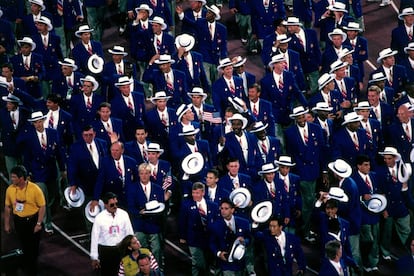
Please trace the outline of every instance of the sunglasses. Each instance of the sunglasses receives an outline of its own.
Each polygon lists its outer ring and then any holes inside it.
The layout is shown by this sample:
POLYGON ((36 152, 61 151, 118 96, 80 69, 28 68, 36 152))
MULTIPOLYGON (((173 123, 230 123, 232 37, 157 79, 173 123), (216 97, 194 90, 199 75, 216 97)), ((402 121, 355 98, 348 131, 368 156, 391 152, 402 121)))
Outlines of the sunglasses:
POLYGON ((117 207, 117 203, 113 203, 109 204, 109 206, 110 208, 117 207))

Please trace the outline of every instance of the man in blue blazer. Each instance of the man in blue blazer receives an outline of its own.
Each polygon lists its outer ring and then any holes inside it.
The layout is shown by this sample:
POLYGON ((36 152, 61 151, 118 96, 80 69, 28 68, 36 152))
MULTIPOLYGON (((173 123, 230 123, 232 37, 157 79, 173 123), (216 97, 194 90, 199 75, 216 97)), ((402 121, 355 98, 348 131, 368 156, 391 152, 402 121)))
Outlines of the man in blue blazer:
POLYGON ((382 50, 378 53, 377 63, 381 65, 375 70, 370 73, 369 79, 371 80, 373 75, 379 72, 383 72, 386 78, 386 86, 390 86, 394 89, 395 93, 400 93, 404 88, 404 86, 407 82, 407 74, 405 69, 402 65, 396 64, 395 56, 398 52, 390 48, 386 48, 382 50))
POLYGON ((78 67, 73 59, 66 58, 62 61, 57 61, 61 66, 61 72, 57 78, 53 80, 52 84, 52 88, 51 90, 53 94, 61 95, 60 96, 62 99, 61 107, 67 111, 69 110, 69 103, 71 98, 73 94, 81 94, 82 90, 82 85, 80 79, 85 77, 83 74, 77 71, 78 67))
POLYGON ((219 209, 217 203, 204 198, 205 194, 205 186, 200 182, 195 182, 192 187, 192 196, 182 202, 179 214, 179 229, 180 243, 188 245, 190 253, 192 257, 192 274, 195 275, 201 274, 202 275, 208 274, 210 265, 213 263, 214 258, 209 250, 210 233, 208 230, 215 221, 219 219, 219 209))
MULTIPOLYGON (((184 16, 187 16, 190 20, 195 21, 199 20, 197 19, 205 18, 207 13, 207 9, 205 8, 206 2, 205 0, 196 0, 188 2, 191 6, 184 11, 184 16)), ((187 24, 183 24, 182 29, 182 33, 185 34, 190 34, 191 36, 195 36, 197 32, 197 30, 192 26, 187 24)))
POLYGON ((405 256, 399 258, 397 262, 397 270, 398 276, 408 276, 414 274, 414 257, 413 259, 414 251, 414 246, 413 237, 412 237, 407 240, 407 241, 409 248, 409 254, 405 256))
POLYGON ((295 261, 298 266, 296 273, 301 274, 305 273, 306 269, 306 263, 304 253, 301 247, 300 240, 295 235, 285 231, 285 226, 283 218, 272 216, 269 221, 269 227, 262 232, 254 233, 254 236, 262 243, 266 250, 267 260, 267 275, 273 276, 286 275, 293 275, 293 265, 295 261))
POLYGON ((411 63, 414 59, 414 42, 410 42, 404 49, 404 53, 406 54, 404 58, 400 60, 399 64, 405 67, 407 75, 407 83, 413 83, 414 81, 414 69, 411 63))
POLYGON ((2 97, 2 101, 6 102, 6 106, 0 109, 0 125, 1 141, 3 145, 3 151, 5 158, 5 162, 6 168, 9 173, 12 168, 18 165, 22 164, 22 154, 21 149, 17 146, 16 141, 19 134, 26 125, 27 123, 27 119, 30 115, 28 110, 23 106, 19 98, 12 94, 2 97))
POLYGON ((20 47, 20 53, 11 57, 10 60, 13 66, 14 71, 14 76, 18 77, 24 80, 26 86, 26 90, 30 95, 36 99, 40 99, 42 97, 41 86, 40 84, 45 74, 45 69, 42 56, 38 54, 33 52, 36 48, 36 43, 32 39, 28 37, 25 37, 17 42, 20 47))
POLYGON ((207 9, 206 17, 198 19, 197 21, 192 21, 189 17, 185 16, 181 7, 177 6, 176 10, 180 20, 182 20, 184 24, 188 24, 194 27, 197 31, 195 38, 196 38, 196 49, 203 57, 204 65, 203 65, 208 79, 211 83, 215 82, 217 78, 217 70, 216 68, 220 60, 226 58, 228 54, 227 51, 227 27, 217 21, 221 19, 220 10, 216 5, 211 5, 206 7, 207 9))
POLYGON ((73 95, 72 96, 69 103, 69 111, 73 117, 75 137, 80 138, 81 131, 85 125, 89 124, 93 121, 96 116, 96 113, 100 105, 103 101, 103 98, 99 95, 95 93, 99 86, 99 85, 95 78, 89 75, 88 75, 80 80, 82 85, 82 93, 73 95))
POLYGON ((414 11, 412 7, 403 8, 402 12, 398 15, 398 19, 403 21, 403 24, 400 24, 392 30, 391 37, 391 49, 397 51, 396 58, 398 63, 405 58, 404 48, 413 40, 414 31, 413 26, 414 21, 413 19, 414 11))
MULTIPOLYGON (((205 91, 210 92, 211 87, 204 68, 203 63, 203 56, 199 53, 192 50, 195 44, 195 38, 187 34, 182 34, 177 36, 175 40, 175 44, 177 49, 177 53, 173 57, 176 62, 172 67, 185 73, 187 82, 187 89, 190 90, 194 87, 202 87, 205 91)), ((198 3, 198 1, 192 1, 189 3, 198 3)))
POLYGON ((155 143, 149 143, 146 149, 146 153, 148 157, 148 163, 151 168, 151 174, 150 178, 151 182, 159 186, 163 189, 165 193, 169 193, 170 197, 174 191, 175 193, 175 183, 173 182, 171 168, 171 163, 168 161, 160 159, 160 157, 164 151, 159 144, 155 143))
POLYGON ((75 33, 76 37, 80 38, 80 40, 74 47, 71 51, 70 57, 75 60, 76 65, 78 65, 80 72, 86 75, 92 74, 88 68, 87 64, 90 57, 95 54, 102 58, 104 57, 103 49, 101 43, 97 41, 91 39, 91 33, 95 30, 86 25, 80 25, 78 29, 75 33))
POLYGON ((273 162, 278 159, 282 152, 282 148, 279 139, 273 136, 268 136, 266 130, 268 126, 259 121, 254 123, 254 124, 250 130, 250 133, 254 133, 257 139, 257 146, 259 150, 261 156, 262 162, 261 164, 269 163, 273 162))
POLYGON ((364 63, 368 58, 368 43, 366 38, 358 34, 363 31, 360 27, 359 23, 355 22, 348 22, 348 25, 343 27, 347 34, 347 40, 343 43, 346 45, 350 45, 353 51, 352 55, 354 64, 356 64, 360 71, 362 78, 365 76, 364 71, 364 63))
POLYGON ((43 57, 43 61, 45 68, 45 74, 42 83, 42 95, 44 99, 50 93, 51 87, 51 82, 55 79, 60 75, 60 67, 58 63, 59 60, 63 60, 63 55, 61 47, 61 41, 60 37, 52 32, 53 26, 50 19, 44 16, 39 17, 41 18, 35 20, 36 26, 39 32, 33 36, 33 41, 39 46, 35 48, 34 52, 39 54, 43 57))
POLYGON ((100 165, 96 182, 93 193, 93 202, 90 207, 96 206, 100 197, 107 192, 115 192, 118 196, 119 205, 126 208, 127 204, 127 192, 132 187, 137 188, 138 175, 137 164, 135 160, 130 157, 123 154, 124 150, 123 143, 118 141, 113 143, 110 148, 110 155, 104 157, 100 165))
POLYGON ((343 276, 348 276, 348 270, 343 258, 342 257, 343 255, 342 250, 342 246, 340 242, 336 240, 332 240, 328 242, 324 246, 326 258, 323 259, 319 272, 318 276, 340 276, 342 272, 343 276))
POLYGON ((125 136, 125 141, 130 141, 134 139, 136 127, 140 126, 144 126, 144 120, 145 108, 144 97, 143 93, 136 91, 132 91, 131 86, 133 80, 126 76, 121 76, 115 84, 115 85, 119 90, 111 101, 111 107, 112 115, 117 118, 123 121, 123 132, 125 136))
POLYGON ((272 104, 268 101, 260 97, 261 93, 261 86, 256 83, 248 88, 248 101, 246 101, 246 105, 250 112, 255 118, 257 121, 261 121, 265 126, 267 124, 266 133, 271 136, 276 136, 275 131, 275 120, 272 109, 272 104))
POLYGON ((246 71, 245 68, 244 64, 246 63, 247 59, 248 58, 242 58, 241 56, 237 56, 233 58, 232 57, 233 69, 233 75, 236 76, 240 77, 243 81, 243 85, 244 91, 243 98, 247 100, 248 94, 248 90, 255 82, 256 84, 256 78, 253 74, 246 71))
POLYGON ((336 117, 331 113, 333 108, 329 106, 326 102, 318 102, 315 107, 312 108, 312 112, 314 112, 314 123, 322 128, 326 144, 325 154, 327 160, 331 160, 332 152, 333 140, 334 128, 334 124, 333 119, 336 117))
POLYGON ((46 211, 46 215, 44 220, 45 226, 45 231, 50 234, 53 233, 52 226, 52 216, 51 209, 54 203, 57 191, 57 170, 58 168, 63 179, 66 179, 66 157, 56 130, 51 128, 44 128, 44 120, 46 116, 40 111, 37 111, 32 113, 28 122, 32 122, 32 126, 28 126, 24 131, 20 132, 16 142, 22 151, 24 159, 24 165, 31 174, 32 180, 37 183, 42 190, 45 196, 47 204, 46 211))
POLYGON ((307 106, 307 102, 304 96, 298 87, 294 76, 292 72, 284 70, 285 64, 285 59, 283 54, 278 54, 272 57, 272 61, 267 65, 272 68, 272 72, 263 77, 261 81, 262 97, 272 103, 272 109, 276 124, 275 126, 276 130, 276 135, 284 145, 284 140, 283 129, 291 124, 291 120, 289 117, 295 101, 299 102, 302 106, 307 106))
POLYGON ((150 181, 151 169, 150 165, 146 163, 143 163, 138 166, 139 178, 134 185, 125 186, 128 204, 128 211, 130 215, 134 231, 137 233, 137 237, 143 247, 150 248, 155 258, 162 268, 163 247, 162 226, 163 217, 161 214, 164 209, 161 204, 164 204, 165 200, 168 199, 167 195, 160 186, 150 181), (157 201, 159 206, 152 210, 146 210, 147 203, 152 201, 157 201))
POLYGON ((216 68, 219 70, 221 69, 223 73, 221 77, 215 81, 212 85, 212 98, 215 109, 220 113, 223 118, 224 112, 229 105, 230 104, 228 98, 231 97, 231 98, 236 97, 242 99, 247 99, 243 83, 243 79, 237 76, 233 76, 233 62, 228 58, 220 60, 220 65, 216 68))
POLYGON ((309 235, 310 227, 310 220, 314 202, 314 197, 316 190, 316 180, 322 176, 322 181, 326 181, 327 176, 326 167, 327 160, 325 154, 325 141, 322 129, 318 125, 311 123, 305 121, 305 114, 309 111, 300 106, 293 109, 293 113, 289 116, 295 120, 295 124, 288 128, 285 133, 286 137, 286 152, 296 163, 293 172, 299 175, 301 179, 300 186, 303 202, 302 218, 303 218, 302 232, 305 236, 309 235))
POLYGON ((52 15, 50 12, 46 11, 46 7, 43 0, 35 0, 33 1, 29 1, 30 12, 24 16, 20 17, 22 26, 22 35, 25 36, 31 37, 37 34, 38 30, 37 30, 35 22, 35 18, 40 18, 41 16, 45 16, 52 20, 52 15))
POLYGON ((169 135, 170 128, 177 124, 177 117, 174 109, 167 107, 167 102, 171 97, 166 95, 165 91, 159 91, 151 98, 151 102, 156 106, 154 108, 145 113, 145 125, 152 126, 148 128, 148 136, 151 141, 159 143, 164 150, 167 159, 170 157, 169 144, 170 146, 169 135))
POLYGON ((142 126, 138 126, 135 130, 135 139, 130 141, 125 142, 125 154, 131 157, 136 160, 138 165, 145 162, 145 164, 148 160, 148 158, 146 150, 150 142, 147 138, 148 136, 148 132, 146 128, 142 126))
POLYGON ((395 113, 393 108, 390 104, 380 101, 380 96, 381 90, 377 85, 373 85, 368 88, 367 95, 368 101, 372 107, 369 117, 378 120, 381 124, 383 132, 388 127, 395 122, 395 113))
MULTIPOLYGON (((251 12, 252 16, 251 23, 252 21, 252 33, 259 41, 263 41, 264 38, 274 30, 273 24, 276 20, 286 18, 286 13, 283 1, 277 0, 274 0, 266 2, 262 1, 255 2, 257 3, 252 4, 251 8, 252 8, 251 12), (267 3, 267 6, 264 4, 267 3)), ((262 46, 264 44, 261 42, 262 46)))
POLYGON ((234 189, 241 188, 246 188, 251 190, 253 184, 249 175, 240 172, 240 163, 239 159, 235 158, 229 158, 225 164, 227 172, 226 174, 220 177, 218 184, 221 187, 229 193, 231 193, 234 189))
POLYGON ((312 29, 304 28, 303 29, 302 24, 297 17, 288 17, 285 23, 290 34, 291 40, 289 43, 289 48, 299 53, 301 65, 306 78, 308 81, 311 94, 312 95, 316 93, 318 89, 317 81, 319 77, 319 67, 321 64, 321 52, 319 47, 319 43, 316 31, 312 29))
POLYGON ((117 118, 111 116, 111 104, 106 102, 102 102, 99 107, 97 111, 97 118, 90 123, 94 129, 96 133, 96 137, 106 141, 108 145, 112 144, 113 142, 118 141, 125 142, 123 131, 123 121, 117 118))
POLYGON ((213 202, 220 204, 221 201, 226 198, 229 198, 230 192, 224 188, 223 182, 221 182, 221 178, 219 178, 219 171, 213 168, 208 170, 206 175, 205 182, 205 189, 204 198, 213 202))
MULTIPOLYGON (((339 91, 344 100, 344 101, 348 101, 351 103, 355 103, 359 97, 359 87, 356 82, 354 78, 346 76, 346 68, 348 65, 348 63, 337 60, 330 65, 330 69, 329 73, 334 75, 335 89, 339 91)), ((349 112, 349 109, 344 111, 349 112)))
POLYGON ((149 63, 151 64, 159 55, 173 55, 176 51, 174 43, 174 37, 169 34, 166 30, 167 26, 163 17, 158 16, 154 16, 153 18, 149 20, 149 24, 151 22, 152 32, 148 37, 148 38, 145 42, 145 46, 148 52, 150 59, 149 63))
MULTIPOLYGON (((152 84, 154 91, 165 91, 167 95, 172 97, 168 103, 169 107, 176 108, 182 103, 189 103, 190 101, 187 95, 188 90, 186 77, 183 71, 171 68, 171 64, 175 63, 171 56, 167 54, 157 56, 156 60, 152 60, 155 64, 150 66, 145 70, 142 81, 152 84)), ((150 60, 150 64, 152 63, 150 60)))
POLYGON ((338 55, 337 53, 345 48, 349 48, 351 50, 352 46, 346 45, 344 43, 347 37, 346 33, 343 32, 342 29, 336 28, 333 31, 329 32, 328 36, 330 40, 331 43, 328 44, 322 54, 321 59, 321 65, 320 72, 323 73, 329 72, 330 68, 330 65, 337 60, 338 60, 338 55))
POLYGON ((236 259, 232 254, 232 248, 237 245, 233 244, 236 242, 248 247, 251 237, 249 221, 243 218, 234 215, 235 207, 232 201, 225 199, 220 203, 220 210, 221 218, 219 218, 213 222, 209 229, 210 235, 210 249, 216 257, 218 267, 226 276, 230 273, 233 275, 242 275, 245 269, 245 259, 243 255, 240 259, 236 259))
POLYGON ((356 163, 356 157, 361 154, 371 155, 369 144, 369 140, 366 133, 366 129, 361 129, 361 121, 363 117, 355 112, 351 112, 344 116, 344 121, 341 128, 336 131, 333 138, 333 142, 332 161, 340 158, 346 161, 351 167, 355 167, 356 163))

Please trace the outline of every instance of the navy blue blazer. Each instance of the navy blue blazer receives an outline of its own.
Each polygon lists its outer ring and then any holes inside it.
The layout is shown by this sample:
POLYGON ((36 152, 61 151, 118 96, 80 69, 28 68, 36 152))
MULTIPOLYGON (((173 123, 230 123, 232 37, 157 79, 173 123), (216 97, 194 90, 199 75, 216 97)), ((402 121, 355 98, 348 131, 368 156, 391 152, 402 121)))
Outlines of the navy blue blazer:
MULTIPOLYGON (((158 161, 157 168, 157 172, 155 176, 151 173, 150 180, 151 182, 161 187, 163 187, 163 186, 164 178, 172 175, 171 172, 171 165, 169 161, 167 161, 159 159, 158 161)), ((163 188, 163 190, 175 191, 175 184, 173 180, 171 184, 171 185, 165 189, 163 188)))
MULTIPOLYGON (((219 178, 218 185, 218 186, 222 187, 225 190, 230 194, 235 188, 234 187, 232 179, 228 173, 219 178)), ((248 188, 246 189, 251 190, 253 186, 253 184, 249 175, 242 173, 238 173, 239 187, 248 188)))
POLYGON ((335 89, 340 92, 341 96, 346 100, 353 102, 354 102, 355 99, 359 98, 357 92, 358 92, 356 88, 357 86, 357 84, 353 78, 349 77, 345 77, 343 80, 345 84, 345 91, 346 97, 343 96, 341 89, 338 85, 336 81, 334 81, 335 85, 335 89))
POLYGON ((289 48, 299 53, 300 55, 300 59, 302 67, 304 74, 310 73, 318 70, 321 63, 321 52, 319 46, 319 42, 316 31, 312 29, 304 29, 306 44, 306 48, 304 49, 296 35, 291 35, 291 40, 289 43, 289 48))
POLYGON ((337 130, 334 135, 333 140, 333 145, 332 160, 336 160, 336 159, 340 158, 346 161, 350 165, 355 168, 356 164, 356 156, 363 154, 370 155, 369 146, 369 142, 365 130, 360 128, 356 131, 356 135, 358 140, 358 148, 354 143, 351 137, 345 127, 340 128, 342 129, 337 130))
POLYGON ((29 67, 26 71, 22 54, 18 54, 11 57, 10 60, 13 66, 14 71, 13 76, 16 77, 21 77, 36 76, 39 78, 39 82, 29 81, 26 82, 26 92, 36 99, 39 99, 42 95, 40 81, 44 78, 45 74, 45 69, 42 56, 36 53, 32 52, 29 67))
MULTIPOLYGON (((141 152, 140 146, 136 140, 130 140, 132 141, 127 141, 124 145, 124 153, 129 156, 136 160, 137 164, 140 165, 140 164, 145 162, 145 164, 148 160, 145 159, 141 152)), ((150 142, 148 141, 147 141, 146 142, 147 147, 150 142)))
POLYGON ((135 160, 128 156, 123 155, 124 164, 124 168, 122 168, 124 176, 122 177, 119 173, 115 164, 115 160, 110 155, 102 157, 101 164, 99 169, 95 187, 94 186, 93 199, 98 201, 102 196, 108 192, 114 192, 118 197, 119 205, 124 208, 129 205, 127 205, 127 193, 136 188, 138 184, 138 166, 135 160))
POLYGON ((203 64, 203 56, 199 53, 194 51, 190 51, 192 59, 193 73, 193 77, 191 76, 186 60, 183 58, 179 59, 177 55, 173 57, 176 62, 172 67, 176 69, 181 71, 185 73, 187 84, 187 88, 190 92, 192 88, 196 86, 201 87, 206 91, 210 91, 210 85, 205 72, 203 64))
POLYGON ((183 72, 172 68, 173 78, 173 89, 168 88, 164 73, 158 69, 158 65, 154 64, 153 66, 149 66, 145 71, 143 75, 142 80, 147 83, 151 83, 154 87, 154 91, 165 91, 167 95, 172 97, 167 103, 168 106, 174 108, 178 108, 181 103, 189 103, 190 100, 187 94, 188 90, 186 76, 183 72))
POLYGON ((205 188, 205 192, 204 199, 212 201, 219 205, 223 199, 225 199, 229 198, 230 193, 229 191, 224 189, 222 185, 218 184, 216 190, 216 192, 214 198, 211 198, 210 195, 210 189, 206 184, 205 188))
MULTIPOLYGON (((385 102, 380 102, 379 107, 381 112, 381 116, 380 121, 383 131, 385 131, 386 127, 388 127, 392 124, 393 124, 396 119, 395 114, 393 107, 389 104, 383 103, 385 102)), ((374 110, 373 108, 370 112, 369 117, 373 119, 378 119, 375 114, 374 110)))
POLYGON ((73 123, 75 135, 80 138, 81 133, 84 126, 89 124, 95 119, 99 105, 103 102, 103 98, 99 95, 95 93, 92 93, 92 106, 90 109, 86 107, 86 103, 85 103, 83 94, 76 94, 71 97, 69 104, 70 107, 69 110, 73 117, 73 123))
POLYGON ((274 181, 275 196, 273 197, 268 188, 264 180, 260 180, 259 182, 255 183, 252 189, 252 199, 254 206, 261 202, 266 201, 272 201, 272 215, 276 217, 286 218, 290 218, 291 214, 290 213, 290 207, 287 193, 284 187, 284 182, 276 177, 274 181))
POLYGON ((5 107, 0 109, 0 127, 1 141, 3 144, 3 152, 5 156, 20 157, 22 153, 21 148, 18 147, 16 141, 19 134, 27 125, 27 120, 30 116, 30 112, 25 108, 20 107, 18 111, 19 113, 19 118, 16 129, 14 127, 11 116, 9 111, 5 107))
MULTIPOLYGON (((327 44, 325 50, 322 54, 321 59, 321 64, 322 68, 320 72, 321 74, 326 73, 328 73, 330 70, 330 65, 337 60, 338 60, 338 56, 333 45, 331 45, 327 44)), ((348 45, 344 44, 342 44, 342 49, 346 48, 350 50, 352 50, 352 47, 348 45)))
MULTIPOLYGON (((91 197, 93 196, 95 184, 97 179, 99 168, 97 168, 94 162, 86 143, 82 139, 77 141, 71 145, 68 158, 67 168, 68 182, 70 186, 77 186, 82 188, 86 196, 91 197)), ((102 164, 102 158, 108 155, 108 144, 103 140, 94 138, 94 140, 98 150, 99 160, 99 164, 102 164)))
MULTIPOLYGON (((287 176, 289 180, 289 190, 287 193, 287 197, 288 203, 290 210, 290 220, 288 226, 291 227, 295 227, 296 225, 296 212, 298 211, 302 211, 302 199, 300 189, 300 177, 297 175, 293 173, 289 173, 287 176)), ((276 173, 275 179, 276 178, 280 178, 280 172, 276 173)))
MULTIPOLYGON (((341 105, 344 100, 344 99, 341 94, 338 90, 335 89, 329 92, 331 101, 331 102, 327 104, 334 109, 330 112, 334 114, 342 109, 341 105)), ((318 102, 323 102, 325 101, 322 94, 324 92, 320 91, 319 90, 316 94, 309 99, 309 107, 315 107, 318 102)))
MULTIPOLYGON (((71 58, 75 60, 76 65, 78 65, 78 70, 82 73, 86 75, 91 74, 93 75, 89 70, 87 66, 88 60, 91 55, 89 53, 83 44, 80 40, 74 47, 71 51, 71 55, 70 53, 71 58)), ((96 54, 101 57, 104 58, 103 47, 102 49, 102 44, 98 41, 91 40, 90 42, 93 54, 96 54)))
MULTIPOLYGON (((191 35, 194 37, 196 37, 197 31, 197 29, 193 26, 189 24, 183 24, 182 27, 182 33, 186 33, 191 35)), ((193 11, 191 8, 189 8, 184 11, 184 16, 188 17, 191 21, 196 21, 198 18, 195 18, 193 11)), ((201 16, 200 18, 205 18, 207 13, 207 9, 203 6, 201 9, 201 16)))
POLYGON ((307 102, 304 96, 298 87, 293 73, 289 71, 283 70, 283 90, 278 89, 278 84, 276 84, 272 73, 268 73, 267 75, 262 78, 261 82, 262 92, 261 97, 271 102, 272 106, 273 113, 276 123, 284 125, 289 125, 291 122, 289 115, 292 111, 294 102, 300 102, 303 106, 307 106, 307 102))
POLYGON ((48 43, 46 49, 43 45, 42 37, 40 32, 33 36, 33 40, 37 46, 33 52, 40 54, 43 58, 43 62, 45 67, 45 73, 44 80, 53 80, 58 78, 61 73, 61 67, 58 63, 59 60, 63 60, 63 55, 62 50, 60 45, 61 41, 60 36, 56 35, 49 31, 48 43))
POLYGON ((400 60, 399 64, 403 66, 406 70, 407 76, 407 82, 410 83, 414 82, 414 69, 409 61, 409 60, 408 56, 407 56, 400 60))
MULTIPOLYGON (((390 126, 386 132, 385 137, 386 144, 395 147, 401 155, 402 159, 406 162, 410 162, 410 154, 412 147, 413 140, 412 139, 414 138, 413 134, 414 132, 412 127, 411 136, 411 142, 408 138, 404 129, 403 128, 402 123, 398 122, 396 122, 390 126)), ((412 126, 414 125, 414 119, 410 119, 411 121, 411 126, 412 126)))
MULTIPOLYGON (((393 78, 392 85, 390 84, 388 80, 385 80, 385 85, 388 86, 392 87, 396 93, 398 93, 404 90, 404 86, 407 82, 407 75, 405 67, 397 64, 392 67, 393 74, 393 78)), ((370 73, 369 80, 372 80, 372 76, 376 73, 381 72, 386 76, 383 66, 379 66, 378 68, 370 73)))
POLYGON ((73 119, 72 115, 68 112, 60 108, 59 111, 59 118, 56 129, 58 133, 59 139, 62 144, 63 147, 66 148, 70 146, 73 142, 74 138, 73 121, 73 119))
POLYGON ((141 23, 137 25, 130 25, 130 51, 132 58, 138 61, 145 62, 149 62, 152 57, 155 50, 153 50, 154 46, 149 44, 150 38, 153 34, 150 23, 148 23, 148 28, 143 30, 141 23))
MULTIPOLYGON (((210 244, 210 249, 213 253, 215 257, 219 251, 224 252, 230 253, 233 244, 235 240, 239 237, 243 237, 245 242, 246 247, 249 244, 251 236, 250 231, 250 226, 249 221, 243 218, 237 216, 233 216, 235 220, 235 232, 230 231, 228 227, 223 218, 215 220, 210 228, 210 239, 209 246, 210 244)), ((227 261, 224 261, 217 257, 216 256, 217 264, 222 270, 240 271, 245 268, 244 258, 240 261, 235 261, 231 263, 227 261)), ((228 254, 226 257, 228 258, 228 254)))
POLYGON ((165 31, 162 31, 162 38, 161 43, 157 48, 157 50, 154 46, 155 36, 153 33, 148 36, 148 40, 145 40, 145 46, 144 46, 148 51, 150 58, 157 54, 163 54, 174 55, 176 51, 176 48, 174 44, 174 37, 170 35, 165 31))
MULTIPOLYGON (((2 31, 2 32, 0 36, 2 40, 4 46, 6 50, 6 53, 11 53, 13 50, 15 43, 15 37, 13 29, 12 31, 12 26, 10 22, 7 20, 0 18, 0 28, 2 31)), ((2 7, 2 11, 4 11, 6 7, 2 7)))
POLYGON ((131 94, 133 99, 134 109, 134 114, 132 114, 121 94, 119 94, 111 100, 111 115, 122 120, 123 124, 123 133, 125 136, 125 141, 135 140, 135 130, 137 126, 144 126, 145 102, 143 93, 135 91, 132 91, 131 94))
POLYGON ((258 148, 262 159, 262 163, 260 164, 273 163, 276 159, 277 161, 279 157, 282 153, 282 149, 280 141, 277 137, 271 136, 267 136, 268 140, 268 144, 267 151, 265 153, 261 147, 261 142, 258 138, 257 143, 258 148))
MULTIPOLYGON (((38 33, 38 30, 35 24, 32 13, 28 13, 30 14, 27 14, 22 17, 20 17, 22 21, 21 20, 22 28, 22 36, 25 36, 32 37, 38 33)), ((47 11, 40 11, 39 14, 39 19, 40 17, 40 16, 44 16, 48 18, 53 22, 53 17, 51 13, 47 11)))
POLYGON ((327 162, 325 154, 325 145, 326 143, 324 138, 323 131, 320 126, 312 123, 308 123, 308 142, 306 145, 303 141, 297 125, 290 126, 285 132, 286 148, 287 154, 291 156, 296 163, 296 165, 292 171, 300 176, 301 180, 308 181, 316 180, 319 176, 322 170, 325 170, 327 162))
MULTIPOLYGON (((319 271, 319 276, 340 276, 335 268, 327 258, 324 258, 322 262, 322 264, 319 271)), ((344 276, 348 276, 348 271, 347 266, 344 262, 342 257, 340 260, 340 262, 344 276)))
POLYGON ((405 59, 406 55, 404 51, 404 47, 405 47, 413 40, 409 38, 409 37, 404 24, 401 24, 392 30, 391 37, 391 48, 392 50, 396 50, 399 52, 395 55, 396 61, 399 64, 401 60, 405 59))
POLYGON ((66 157, 58 136, 56 129, 45 128, 46 139, 47 143, 46 150, 42 149, 35 128, 30 126, 19 133, 16 143, 20 147, 24 157, 24 164, 27 170, 31 175, 34 182, 40 182, 55 181, 57 177, 57 172, 56 165, 57 163, 60 171, 66 171, 66 157))
POLYGON ((182 202, 180 210, 178 219, 179 223, 179 238, 185 240, 188 246, 202 248, 200 249, 208 250, 210 237, 210 232, 209 234, 208 229, 213 222, 219 218, 219 208, 217 203, 206 199, 207 208, 205 216, 201 215, 198 209, 197 203, 192 199, 187 199, 182 202))
POLYGON ((339 216, 345 219, 349 222, 349 235, 356 235, 360 233, 361 220, 360 197, 358 187, 354 180, 350 177, 344 179, 341 186, 345 193, 348 197, 348 202, 339 202, 338 211, 339 216))
POLYGON ((230 88, 227 84, 227 81, 222 77, 216 80, 212 85, 212 97, 214 106, 217 111, 221 113, 223 119, 224 117, 225 110, 230 104, 227 97, 237 97, 242 99, 246 99, 244 90, 243 81, 240 77, 236 76, 232 76, 232 82, 236 91, 233 94, 230 90, 230 88))
POLYGON ((162 188, 158 185, 154 183, 146 184, 151 186, 151 191, 149 200, 147 198, 141 184, 138 180, 134 185, 126 186, 127 194, 128 208, 128 212, 130 215, 132 224, 135 232, 142 232, 146 234, 156 234, 161 232, 161 228, 162 224, 163 216, 155 214, 140 214, 141 210, 145 209, 145 205, 148 201, 155 200, 159 202, 164 203, 164 192, 162 188))
MULTIPOLYGON (((94 118, 96 119, 91 122, 91 124, 93 128, 96 133, 96 137, 100 139, 105 140, 108 145, 112 144, 111 143, 111 139, 102 122, 99 118, 94 118)), ((110 117, 110 119, 112 126, 112 131, 118 134, 119 136, 119 141, 124 142, 125 142, 125 138, 123 132, 123 121, 119 119, 114 117, 110 117)))
POLYGON ((273 114, 272 105, 269 101, 261 98, 259 100, 258 114, 256 116, 253 112, 253 105, 252 107, 250 100, 246 101, 246 105, 247 107, 250 111, 257 121, 261 121, 264 125, 268 123, 268 127, 266 128, 267 134, 271 136, 275 136, 276 135, 275 130, 275 119, 273 114))
MULTIPOLYGON (((378 181, 376 172, 373 171, 369 172, 369 180, 371 188, 367 185, 365 178, 362 178, 358 171, 355 171, 352 176, 357 186, 359 192, 359 196, 363 198, 365 194, 366 195, 378 194, 378 181)), ((380 214, 374 213, 369 211, 365 205, 362 203, 360 204, 361 212, 361 225, 367 225, 365 224, 373 225, 378 223, 380 219, 380 214)))
POLYGON ((356 37, 356 40, 355 47, 352 46, 349 39, 347 38, 345 42, 344 40, 344 45, 347 45, 354 49, 354 53, 352 53, 353 61, 353 63, 357 65, 363 77, 364 75, 364 61, 368 59, 368 42, 366 38, 360 35, 356 37))
POLYGON ((412 254, 405 256, 399 258, 396 265, 397 269, 398 276, 405 276, 414 275, 414 259, 412 254))
POLYGON ((267 9, 264 7, 263 2, 258 2, 252 3, 251 8, 252 8, 251 12, 252 18, 251 17, 252 29, 252 33, 257 36, 258 39, 263 39, 269 34, 273 32, 274 30, 273 22, 277 19, 286 18, 286 13, 285 8, 283 4, 283 1, 279 0, 271 0, 267 9))
POLYGON ((56 94, 61 96, 62 102, 60 106, 67 111, 69 110, 69 103, 71 98, 73 94, 81 94, 81 90, 82 86, 80 80, 80 79, 86 77, 81 73, 76 71, 75 73, 74 71, 74 82, 71 87, 68 85, 66 77, 62 74, 60 74, 57 78, 53 80, 52 85, 52 93, 56 94))

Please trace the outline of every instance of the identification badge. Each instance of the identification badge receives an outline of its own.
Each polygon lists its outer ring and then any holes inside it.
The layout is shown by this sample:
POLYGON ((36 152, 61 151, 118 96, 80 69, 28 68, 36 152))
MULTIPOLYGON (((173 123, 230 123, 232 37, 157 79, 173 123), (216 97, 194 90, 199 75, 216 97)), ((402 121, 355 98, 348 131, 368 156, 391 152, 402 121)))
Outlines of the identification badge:
POLYGON ((109 230, 109 234, 113 235, 117 235, 119 232, 119 226, 110 226, 109 230))
POLYGON ((23 212, 24 208, 24 203, 20 202, 16 202, 15 209, 16 212, 23 212))

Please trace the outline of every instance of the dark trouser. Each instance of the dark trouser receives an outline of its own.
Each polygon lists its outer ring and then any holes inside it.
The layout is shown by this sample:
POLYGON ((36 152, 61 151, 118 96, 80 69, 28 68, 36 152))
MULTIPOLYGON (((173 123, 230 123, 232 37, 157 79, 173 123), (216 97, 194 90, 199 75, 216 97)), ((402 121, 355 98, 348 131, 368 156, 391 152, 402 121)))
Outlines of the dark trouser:
POLYGON ((28 275, 36 275, 37 271, 37 260, 39 253, 39 247, 41 234, 41 230, 34 234, 34 229, 36 225, 38 217, 37 213, 29 217, 20 217, 14 214, 14 223, 18 238, 21 243, 22 248, 23 252, 24 262, 23 268, 28 275))
POLYGON ((104 276, 111 276, 118 275, 119 266, 121 258, 120 255, 119 251, 117 246, 110 246, 98 245, 98 251, 101 269, 101 275, 104 276))

